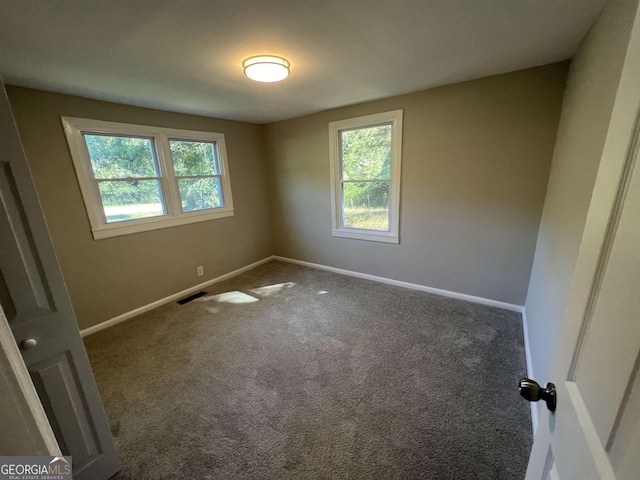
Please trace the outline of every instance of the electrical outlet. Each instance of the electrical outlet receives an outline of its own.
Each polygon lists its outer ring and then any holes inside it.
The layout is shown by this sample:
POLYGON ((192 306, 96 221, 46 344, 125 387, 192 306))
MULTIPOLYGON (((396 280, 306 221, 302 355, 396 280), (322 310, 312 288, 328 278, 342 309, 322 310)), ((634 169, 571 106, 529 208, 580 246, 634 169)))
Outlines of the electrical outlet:
POLYGON ((204 274, 204 270, 203 266, 198 266, 197 269, 197 276, 203 276, 204 274))

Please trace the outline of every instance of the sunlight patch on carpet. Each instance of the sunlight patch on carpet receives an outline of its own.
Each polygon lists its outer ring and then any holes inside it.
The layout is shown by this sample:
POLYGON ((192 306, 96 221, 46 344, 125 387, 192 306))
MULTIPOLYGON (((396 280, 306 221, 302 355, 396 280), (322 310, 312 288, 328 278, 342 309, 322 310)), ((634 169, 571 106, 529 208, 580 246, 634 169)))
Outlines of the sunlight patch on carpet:
POLYGON ((293 282, 287 282, 285 283, 281 283, 257 288, 249 290, 253 293, 261 296, 266 297, 280 293, 283 289, 287 289, 292 287, 297 284, 293 282))
POLYGON ((239 291, 233 291, 215 295, 209 296, 198 299, 197 301, 215 301, 219 303, 227 303, 236 304, 251 303, 259 301, 259 299, 252 296, 239 291))

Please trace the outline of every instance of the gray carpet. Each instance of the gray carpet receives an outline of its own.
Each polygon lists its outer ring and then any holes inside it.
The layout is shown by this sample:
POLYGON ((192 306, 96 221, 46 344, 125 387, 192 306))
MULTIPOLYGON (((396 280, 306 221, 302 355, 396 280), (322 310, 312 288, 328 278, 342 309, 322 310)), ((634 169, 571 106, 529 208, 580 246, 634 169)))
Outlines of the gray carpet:
POLYGON ((210 288, 207 296, 183 305, 169 304, 84 339, 124 468, 115 479, 523 479, 532 440, 529 405, 517 395, 517 381, 526 373, 520 314, 290 264, 274 261, 210 288))

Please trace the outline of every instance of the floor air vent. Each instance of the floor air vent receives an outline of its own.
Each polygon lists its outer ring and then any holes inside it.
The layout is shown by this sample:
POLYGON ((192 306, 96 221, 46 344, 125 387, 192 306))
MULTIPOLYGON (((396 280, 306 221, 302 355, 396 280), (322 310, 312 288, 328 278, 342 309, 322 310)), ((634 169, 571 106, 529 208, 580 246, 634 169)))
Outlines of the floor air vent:
POLYGON ((183 305, 207 294, 206 292, 202 291, 201 291, 182 299, 176 302, 179 303, 177 304, 183 305))

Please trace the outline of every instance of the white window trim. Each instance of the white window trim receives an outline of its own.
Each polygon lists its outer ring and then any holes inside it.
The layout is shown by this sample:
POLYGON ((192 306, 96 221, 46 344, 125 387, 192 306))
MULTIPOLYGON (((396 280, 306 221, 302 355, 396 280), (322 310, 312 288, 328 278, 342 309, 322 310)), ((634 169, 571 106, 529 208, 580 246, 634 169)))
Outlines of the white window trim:
POLYGON ((224 135, 220 133, 163 128, 69 117, 61 117, 62 122, 90 223, 93 236, 95 240, 205 221, 232 216, 234 212, 224 135), (112 223, 107 223, 85 140, 82 132, 89 133, 141 136, 153 139, 156 151, 164 202, 167 215, 112 223), (174 170, 170 152, 169 139, 194 141, 215 142, 219 164, 223 202, 223 207, 184 213, 182 209, 177 179, 174 170))
POLYGON ((400 179, 401 173, 402 129, 403 109, 343 120, 329 123, 331 187, 332 193, 331 198, 333 222, 332 236, 339 237, 398 244, 399 240, 400 179), (340 131, 374 126, 383 124, 391 124, 392 128, 391 160, 389 188, 389 231, 384 231, 353 228, 342 226, 341 216, 342 204, 342 197, 341 180, 342 170, 340 150, 340 131))

